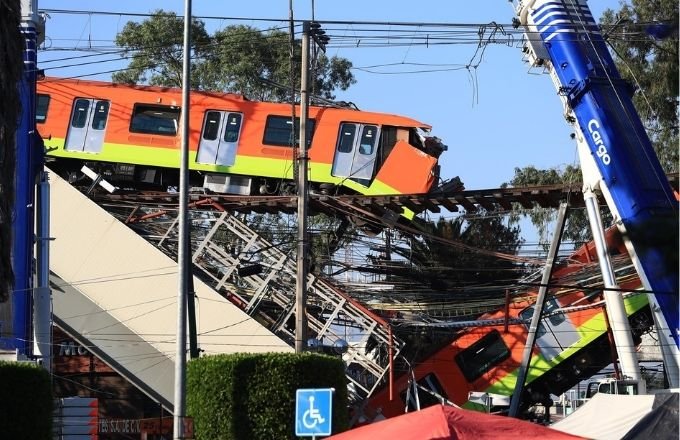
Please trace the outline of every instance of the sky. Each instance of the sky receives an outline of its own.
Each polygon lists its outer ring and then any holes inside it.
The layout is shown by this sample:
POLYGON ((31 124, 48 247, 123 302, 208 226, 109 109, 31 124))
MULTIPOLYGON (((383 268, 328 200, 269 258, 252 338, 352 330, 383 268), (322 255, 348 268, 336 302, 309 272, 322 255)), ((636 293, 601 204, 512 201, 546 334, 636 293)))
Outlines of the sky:
MULTIPOLYGON (((496 188, 513 177, 515 168, 532 165, 541 168, 563 167, 577 162, 575 142, 569 138, 571 131, 562 116, 561 104, 548 75, 528 68, 517 45, 488 45, 475 70, 458 67, 480 59, 476 43, 426 47, 403 45, 392 47, 334 47, 332 38, 327 53, 352 60, 357 83, 344 92, 336 93, 337 99, 354 102, 361 109, 409 116, 432 126, 432 134, 440 137, 449 148, 440 159, 443 180, 459 176, 468 189, 496 188)), ((506 0, 461 1, 457 0, 361 0, 293 0, 295 20, 311 19, 314 3, 314 18, 319 21, 359 21, 487 24, 493 22, 509 26, 513 15, 512 5, 506 0)), ((38 54, 39 65, 51 76, 67 77, 106 71, 121 67, 125 64, 103 63, 63 68, 53 68, 67 63, 46 61, 91 53, 58 51, 54 48, 86 48, 90 46, 113 46, 112 41, 127 21, 144 19, 119 15, 64 14, 53 12, 46 23, 46 49, 38 54)), ((287 26, 289 0, 257 0, 246 2, 220 2, 213 0, 194 0, 192 12, 197 16, 277 19, 281 22, 238 21, 256 27, 287 26)), ((183 14, 184 2, 180 0, 117 1, 113 2, 38 0, 38 9, 94 10, 121 13, 148 13, 160 8, 183 14)), ((618 0, 590 1, 591 9, 597 20, 606 8, 618 9, 618 0)), ((324 25, 332 30, 331 35, 352 36, 358 31, 354 25, 324 25)), ((235 22, 229 20, 206 20, 206 27, 210 32, 235 22)), ((399 26, 381 27, 381 34, 399 33, 399 26)), ((110 80, 110 73, 86 78, 110 80)))

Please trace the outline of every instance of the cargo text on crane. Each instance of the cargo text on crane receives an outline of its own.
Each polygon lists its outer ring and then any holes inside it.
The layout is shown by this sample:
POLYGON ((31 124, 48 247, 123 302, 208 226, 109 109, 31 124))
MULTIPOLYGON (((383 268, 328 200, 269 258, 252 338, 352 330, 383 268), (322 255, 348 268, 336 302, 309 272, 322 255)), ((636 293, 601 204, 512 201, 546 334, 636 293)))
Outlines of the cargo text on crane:
POLYGON ((597 120, 591 119, 588 123, 588 129, 594 142, 597 147, 596 155, 600 157, 602 161, 605 165, 609 165, 611 161, 607 148, 603 141, 602 136, 599 131, 600 126, 597 120))

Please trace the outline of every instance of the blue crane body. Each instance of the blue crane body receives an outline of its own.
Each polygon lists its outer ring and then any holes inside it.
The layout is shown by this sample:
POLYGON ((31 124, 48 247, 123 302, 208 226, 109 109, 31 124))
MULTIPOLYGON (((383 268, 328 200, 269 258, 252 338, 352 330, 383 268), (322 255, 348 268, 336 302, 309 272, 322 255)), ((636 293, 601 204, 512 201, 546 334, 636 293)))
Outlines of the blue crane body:
POLYGON ((32 301, 33 287, 33 249, 35 241, 34 224, 35 189, 38 172, 42 166, 42 152, 36 148, 35 109, 35 90, 37 51, 36 25, 28 17, 33 9, 22 4, 22 25, 20 29, 25 42, 23 54, 23 74, 19 86, 22 109, 16 137, 15 199, 13 217, 13 244, 12 256, 15 279, 12 302, 13 330, 14 338, 10 341, 1 341, 5 348, 16 349, 20 358, 24 359, 31 355, 32 343, 32 317, 33 305, 32 301))
POLYGON ((601 177, 600 187, 609 193, 608 204, 624 236, 646 289, 651 290, 666 322, 661 324, 659 332, 665 331, 678 349, 678 276, 678 203, 632 100, 632 88, 620 76, 600 31, 585 0, 534 0, 520 3, 521 24, 531 28, 527 35, 529 58, 537 67, 544 63, 551 65, 551 75, 567 109, 567 118, 580 129, 601 177))

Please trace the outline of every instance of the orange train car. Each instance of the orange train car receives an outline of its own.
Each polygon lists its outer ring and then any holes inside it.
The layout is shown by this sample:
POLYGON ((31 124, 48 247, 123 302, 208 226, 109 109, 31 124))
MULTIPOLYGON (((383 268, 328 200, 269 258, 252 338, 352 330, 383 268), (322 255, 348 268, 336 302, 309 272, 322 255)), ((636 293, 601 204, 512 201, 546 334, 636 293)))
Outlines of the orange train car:
MULTIPOLYGON (((503 400, 507 406, 513 393, 528 334, 528 328, 534 308, 535 293, 530 293, 510 306, 507 316, 503 309, 481 316, 478 322, 487 325, 461 328, 454 335, 452 341, 429 357, 413 365, 410 373, 394 379, 392 400, 387 385, 373 395, 355 418, 360 424, 398 415, 417 408, 439 403, 444 399, 469 409, 489 410, 479 404, 479 399, 470 399, 472 392, 479 396, 487 393, 497 396, 493 410, 503 411, 503 400)), ((600 370, 613 361, 609 340, 601 291, 568 289, 552 289, 546 301, 543 318, 539 327, 520 407, 525 416, 528 408, 534 404, 552 405, 551 395, 559 395, 600 370)), ((574 284, 573 279, 588 282, 584 277, 589 276, 600 280, 599 274, 585 271, 586 264, 597 259, 592 242, 570 256, 569 263, 553 271, 553 282, 558 284, 561 278, 565 284, 574 284)), ((651 326, 652 320, 649 309, 647 295, 634 293, 623 299, 636 341, 651 326)), ((636 273, 632 272, 618 278, 622 289, 631 291, 641 287, 636 273)), ((615 253, 624 253, 625 249, 617 231, 609 230, 608 242, 615 253)))
MULTIPOLYGON (((165 189, 179 184, 181 89, 135 86, 103 82, 47 78, 38 82, 36 120, 38 129, 44 140, 53 170, 73 180, 77 178, 82 165, 86 164, 117 186, 134 188, 165 189)), ((438 138, 429 135, 430 126, 407 117, 343 108, 310 106, 309 111, 308 132, 309 180, 312 185, 333 193, 392 194, 427 193, 438 179, 438 157, 446 148, 438 138)), ((214 192, 246 195, 255 194, 284 194, 293 190, 291 182, 294 175, 293 124, 290 104, 248 101, 239 95, 196 91, 191 93, 189 160, 191 185, 214 192)))

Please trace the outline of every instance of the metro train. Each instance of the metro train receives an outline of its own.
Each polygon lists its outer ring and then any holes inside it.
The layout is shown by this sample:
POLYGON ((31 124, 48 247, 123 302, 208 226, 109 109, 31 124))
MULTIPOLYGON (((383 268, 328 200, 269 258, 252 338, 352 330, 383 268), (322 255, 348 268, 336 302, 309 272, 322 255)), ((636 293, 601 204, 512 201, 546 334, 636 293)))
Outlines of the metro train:
MULTIPOLYGON (((478 322, 488 323, 482 326, 468 326, 452 332, 452 340, 432 355, 412 364, 410 371, 394 379, 391 400, 389 386, 385 386, 373 395, 355 418, 361 424, 447 401, 466 408, 501 413, 507 410, 514 389, 528 334, 529 323, 533 314, 536 292, 529 292, 509 307, 507 313, 503 309, 480 316, 478 322), (488 396, 495 396, 494 400, 488 400, 488 396)), ((544 316, 539 327, 525 386, 521 399, 520 412, 530 419, 529 407, 536 405, 552 405, 551 395, 560 395, 585 378, 589 378, 611 362, 614 354, 609 341, 607 324, 601 290, 569 288, 551 288, 544 309, 544 316)), ((647 294, 633 292, 642 285, 637 274, 628 266, 628 272, 617 275, 621 288, 632 293, 624 299, 635 342, 639 343, 641 334, 651 329, 652 323, 647 294)), ((597 261, 594 245, 589 243, 570 256, 569 263, 555 270, 551 282, 566 285, 585 285, 599 283, 601 279, 598 270, 588 263, 597 261)), ((610 249, 626 261, 625 248, 617 231, 610 230, 607 235, 610 249)))
MULTIPOLYGON (((122 188, 163 189, 177 187, 179 182, 181 89, 146 86, 134 86, 104 82, 48 78, 39 81, 37 87, 36 123, 46 147, 52 169, 72 181, 78 178, 82 165, 87 165, 109 182, 122 188)), ((446 148, 438 138, 429 135, 430 126, 407 117, 346 108, 310 106, 308 124, 308 174, 311 188, 332 193, 354 193, 379 195, 427 193, 437 182, 439 172, 438 157, 446 148)), ((190 185, 216 193, 248 195, 255 194, 287 194, 294 190, 291 180, 295 173, 293 141, 294 135, 291 104, 250 101, 239 95, 196 91, 191 93, 189 157, 190 185)), ((300 110, 298 106, 295 125, 299 124, 300 110)))

